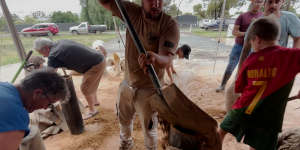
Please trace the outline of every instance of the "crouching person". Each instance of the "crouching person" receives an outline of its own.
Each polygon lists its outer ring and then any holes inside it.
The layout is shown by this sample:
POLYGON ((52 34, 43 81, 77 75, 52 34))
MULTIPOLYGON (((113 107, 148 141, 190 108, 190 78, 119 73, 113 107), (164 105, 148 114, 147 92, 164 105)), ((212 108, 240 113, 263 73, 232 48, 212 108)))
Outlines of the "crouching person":
POLYGON ((293 85, 293 82, 296 74, 300 72, 300 49, 294 48, 295 49, 281 47, 277 45, 278 37, 280 30, 278 21, 272 17, 263 17, 254 22, 250 28, 248 35, 254 52, 246 59, 242 66, 235 84, 235 89, 236 93, 241 93, 241 95, 234 104, 223 121, 220 126, 219 134, 222 141, 228 132, 234 135, 239 142, 243 139, 244 143, 249 145, 251 150, 273 150, 277 149, 277 144, 278 134, 282 129, 282 124, 285 110, 289 94, 293 85))
POLYGON ((47 108, 50 104, 54 103, 59 100, 65 100, 69 92, 65 83, 64 79, 52 70, 46 69, 35 71, 27 76, 18 84, 13 85, 9 83, 4 82, 0 82, 0 122, 0 141, 1 149, 6 150, 17 150, 23 138, 29 134, 29 114, 35 110, 43 108, 47 108))
POLYGON ((97 99, 97 94, 96 94, 98 86, 106 66, 105 60, 103 54, 93 49, 87 47, 79 43, 69 40, 61 40, 54 42, 47 38, 39 38, 34 41, 34 49, 38 52, 45 57, 48 57, 48 66, 55 68, 63 67, 83 74, 83 79, 81 85, 81 90, 86 99, 88 103, 89 108, 89 112, 83 116, 83 119, 87 119, 94 116, 99 112, 94 107, 100 104, 97 99))

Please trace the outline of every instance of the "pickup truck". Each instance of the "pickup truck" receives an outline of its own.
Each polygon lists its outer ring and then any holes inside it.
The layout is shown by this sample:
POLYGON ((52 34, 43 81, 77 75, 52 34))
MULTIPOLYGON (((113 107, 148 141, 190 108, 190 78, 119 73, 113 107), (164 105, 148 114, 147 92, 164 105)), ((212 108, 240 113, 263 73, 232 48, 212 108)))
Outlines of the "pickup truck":
POLYGON ((73 26, 69 28, 69 32, 71 32, 73 34, 79 34, 94 33, 99 33, 103 32, 107 30, 107 26, 105 25, 89 25, 88 22, 82 22, 82 23, 76 26, 73 26))

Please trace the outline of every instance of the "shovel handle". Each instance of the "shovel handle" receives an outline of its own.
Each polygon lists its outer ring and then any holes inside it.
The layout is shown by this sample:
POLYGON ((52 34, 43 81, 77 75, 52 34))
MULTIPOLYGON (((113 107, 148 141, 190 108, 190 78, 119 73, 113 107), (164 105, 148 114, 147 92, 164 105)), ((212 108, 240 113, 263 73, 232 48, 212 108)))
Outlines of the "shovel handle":
POLYGON ((11 82, 12 83, 14 83, 19 75, 21 71, 24 67, 27 62, 31 56, 33 52, 32 50, 30 51, 29 51, 25 59, 22 63, 20 67, 18 69, 11 82))
MULTIPOLYGON (((147 58, 147 52, 144 47, 140 41, 136 32, 130 20, 126 10, 123 5, 121 1, 119 0, 115 0, 117 7, 118 7, 124 21, 128 28, 130 34, 136 46, 139 53, 140 54, 145 54, 147 58)), ((161 86, 156 73, 154 69, 153 65, 149 64, 151 65, 147 65, 147 70, 150 77, 155 87, 159 94, 161 94, 161 90, 160 92, 161 86)))

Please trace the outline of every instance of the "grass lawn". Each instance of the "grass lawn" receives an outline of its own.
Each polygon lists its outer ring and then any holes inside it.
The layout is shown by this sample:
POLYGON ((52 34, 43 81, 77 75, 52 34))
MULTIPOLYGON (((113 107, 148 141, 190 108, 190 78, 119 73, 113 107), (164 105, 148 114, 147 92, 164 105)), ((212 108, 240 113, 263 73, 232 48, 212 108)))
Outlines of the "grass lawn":
MULTIPOLYGON (((17 50, 14 44, 13 40, 9 34, 2 36, 0 36, 0 66, 19 62, 20 60, 19 56, 18 55, 17 50)), ((77 35, 73 35, 69 34, 66 32, 62 32, 62 33, 52 37, 53 40, 69 39, 83 44, 90 47, 95 40, 102 40, 106 42, 116 37, 116 35, 114 34, 109 33, 95 34, 77 35)), ((24 47, 26 52, 30 50, 32 50, 33 42, 37 37, 24 37, 20 36, 23 46, 24 47)), ((36 53, 34 53, 34 55, 39 55, 36 53)))
POLYGON ((193 29, 192 32, 193 34, 206 37, 213 38, 217 38, 221 35, 221 38, 226 38, 227 31, 221 31, 221 34, 217 31, 213 31, 209 30, 207 31, 203 29, 193 29))

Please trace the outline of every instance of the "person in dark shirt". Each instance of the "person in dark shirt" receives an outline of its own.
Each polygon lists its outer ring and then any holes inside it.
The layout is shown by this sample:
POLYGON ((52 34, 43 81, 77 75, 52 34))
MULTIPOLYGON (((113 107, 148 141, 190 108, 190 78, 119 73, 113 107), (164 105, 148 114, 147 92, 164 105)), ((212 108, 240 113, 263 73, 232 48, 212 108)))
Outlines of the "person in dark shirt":
POLYGON ((98 86, 106 66, 104 56, 99 52, 93 49, 87 47, 79 43, 69 40, 61 40, 54 42, 47 38, 39 38, 34 41, 34 49, 38 52, 45 57, 48 57, 48 66, 55 68, 59 68, 61 67, 76 71, 83 74, 83 78, 81 86, 81 90, 86 99, 88 103, 89 108, 89 112, 82 118, 86 119, 92 117, 99 112, 95 109, 95 105, 99 105, 97 98, 97 94, 96 94, 98 86))
POLYGON ((231 76, 232 73, 237 65, 238 64, 242 49, 243 48, 244 40, 245 33, 247 30, 252 21, 262 16, 264 14, 261 12, 261 8, 263 5, 264 0, 251 0, 252 2, 249 11, 240 15, 236 20, 235 23, 232 33, 236 38, 235 39, 235 43, 232 49, 229 57, 229 61, 225 71, 222 79, 221 84, 216 90, 216 92, 222 92, 225 88, 227 82, 231 76))

